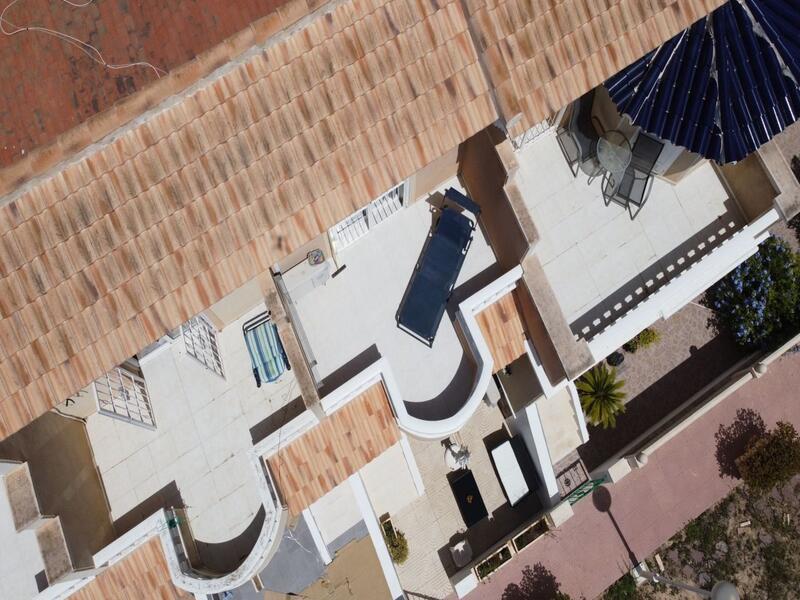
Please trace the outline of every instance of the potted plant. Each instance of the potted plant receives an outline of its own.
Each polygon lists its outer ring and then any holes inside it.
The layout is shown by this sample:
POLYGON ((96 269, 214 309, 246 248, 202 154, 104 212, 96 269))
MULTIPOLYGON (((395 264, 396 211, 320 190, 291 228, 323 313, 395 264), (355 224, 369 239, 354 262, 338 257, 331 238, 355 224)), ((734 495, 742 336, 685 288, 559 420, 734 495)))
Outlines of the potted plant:
POLYGON ((624 361, 624 356, 620 351, 615 351, 606 358, 607 365, 614 367, 620 366, 624 361))
POLYGON ((382 524, 383 537, 390 555, 395 563, 402 564, 408 559, 408 544, 404 533, 394 528, 390 520, 386 519, 382 524))
POLYGON ((639 349, 648 347, 656 343, 660 340, 660 334, 657 330, 650 328, 646 328, 638 334, 623 346, 624 350, 630 353, 634 353, 639 349))

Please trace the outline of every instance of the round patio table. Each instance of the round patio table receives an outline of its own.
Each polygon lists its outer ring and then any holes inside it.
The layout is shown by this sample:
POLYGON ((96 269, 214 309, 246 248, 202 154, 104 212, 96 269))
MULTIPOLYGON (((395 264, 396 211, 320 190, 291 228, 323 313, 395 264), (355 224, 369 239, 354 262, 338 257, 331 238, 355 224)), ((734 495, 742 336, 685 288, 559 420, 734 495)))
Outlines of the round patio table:
POLYGON ((614 174, 618 174, 623 172, 631 162, 632 154, 630 142, 619 130, 609 130, 600 137, 597 144, 597 157, 598 161, 604 170, 614 174))

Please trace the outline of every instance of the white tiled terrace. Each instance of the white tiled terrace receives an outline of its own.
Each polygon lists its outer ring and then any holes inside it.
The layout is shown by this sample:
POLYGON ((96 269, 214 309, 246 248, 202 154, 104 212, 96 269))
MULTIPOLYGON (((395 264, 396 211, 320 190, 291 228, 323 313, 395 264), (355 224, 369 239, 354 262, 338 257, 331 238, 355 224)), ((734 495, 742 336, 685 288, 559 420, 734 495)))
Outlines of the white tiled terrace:
MULTIPOLYGON (((409 544, 409 559, 402 565, 398 566, 398 574, 404 588, 412 598, 446 598, 453 592, 440 550, 450 546, 451 538, 467 530, 448 481, 449 471, 444 460, 444 448, 441 443, 411 439, 410 444, 420 470, 425 487, 425 493, 401 510, 391 515, 394 526, 404 532, 409 544)), ((494 470, 489 453, 483 442, 485 437, 500 430, 503 420, 499 410, 482 404, 468 424, 457 435, 456 440, 470 449, 470 468, 474 476, 489 515, 493 516, 507 502, 494 470)), ((481 525, 492 528, 492 522, 486 519, 481 525)), ((444 560, 449 560, 445 554, 444 560)))
MULTIPOLYGON (((429 202, 423 198, 399 211, 373 228, 364 236, 340 252, 338 262, 346 268, 325 284, 295 300, 298 314, 315 360, 318 378, 324 380, 344 367, 352 377, 381 355, 388 359, 405 402, 416 403, 420 412, 415 415, 424 418, 432 414, 458 410, 454 404, 467 398, 474 374, 474 366, 466 356, 453 324, 446 312, 431 348, 397 327, 395 316, 434 218, 429 202)), ((479 226, 475 233, 457 282, 454 297, 459 295, 459 287, 496 264, 494 255, 479 226)), ((455 178, 440 188, 452 187, 463 189, 455 178)))
POLYGON ((250 429, 300 395, 292 371, 287 371, 275 382, 256 387, 242 332, 242 324, 265 309, 262 301, 218 333, 225 378, 218 376, 185 352, 181 337, 143 362, 142 369, 149 391, 157 426, 154 431, 98 414, 91 416, 86 423, 90 440, 110 504, 112 518, 116 520, 173 482, 183 502, 194 537, 203 542, 225 542, 241 533, 252 521, 261 505, 256 487, 255 475, 247 455, 253 444, 250 429))
POLYGON ((518 155, 519 166, 518 183, 541 237, 535 251, 539 257, 564 314, 576 335, 589 338, 631 308, 649 292, 666 282, 691 262, 704 255, 746 224, 739 210, 731 199, 710 164, 702 163, 675 185, 656 177, 649 199, 633 221, 625 208, 615 204, 605 206, 599 177, 590 186, 585 175, 573 176, 558 145, 554 130, 549 130, 525 147, 518 155))

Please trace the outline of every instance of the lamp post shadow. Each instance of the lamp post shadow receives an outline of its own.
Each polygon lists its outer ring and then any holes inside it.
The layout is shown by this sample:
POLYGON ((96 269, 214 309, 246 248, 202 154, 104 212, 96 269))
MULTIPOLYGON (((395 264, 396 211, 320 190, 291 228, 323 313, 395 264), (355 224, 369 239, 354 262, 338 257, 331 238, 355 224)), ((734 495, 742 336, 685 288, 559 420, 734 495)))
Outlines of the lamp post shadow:
POLYGON ((592 493, 592 500, 593 504, 598 511, 608 515, 616 531, 626 550, 632 567, 634 567, 639 564, 639 561, 629 545, 618 524, 611 511, 612 498, 610 492, 606 486, 602 485, 594 489, 592 493))

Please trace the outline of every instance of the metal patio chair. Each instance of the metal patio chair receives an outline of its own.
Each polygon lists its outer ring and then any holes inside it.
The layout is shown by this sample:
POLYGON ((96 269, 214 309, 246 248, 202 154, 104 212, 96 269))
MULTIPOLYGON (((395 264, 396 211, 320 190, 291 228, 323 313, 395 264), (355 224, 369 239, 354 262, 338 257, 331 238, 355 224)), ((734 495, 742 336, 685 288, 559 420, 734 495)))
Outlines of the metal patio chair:
POLYGON ((603 195, 607 206, 612 202, 619 204, 626 208, 629 212, 631 219, 636 217, 646 202, 651 192, 654 175, 653 169, 665 145, 656 139, 640 131, 633 146, 631 162, 622 174, 604 173, 602 184, 603 195))
POLYGON ((595 90, 591 90, 572 104, 570 115, 566 123, 557 127, 556 137, 562 152, 574 176, 578 177, 578 172, 582 171, 591 178, 597 176, 599 172, 599 166, 596 159, 596 147, 599 136, 592 115, 592 109, 595 90))

